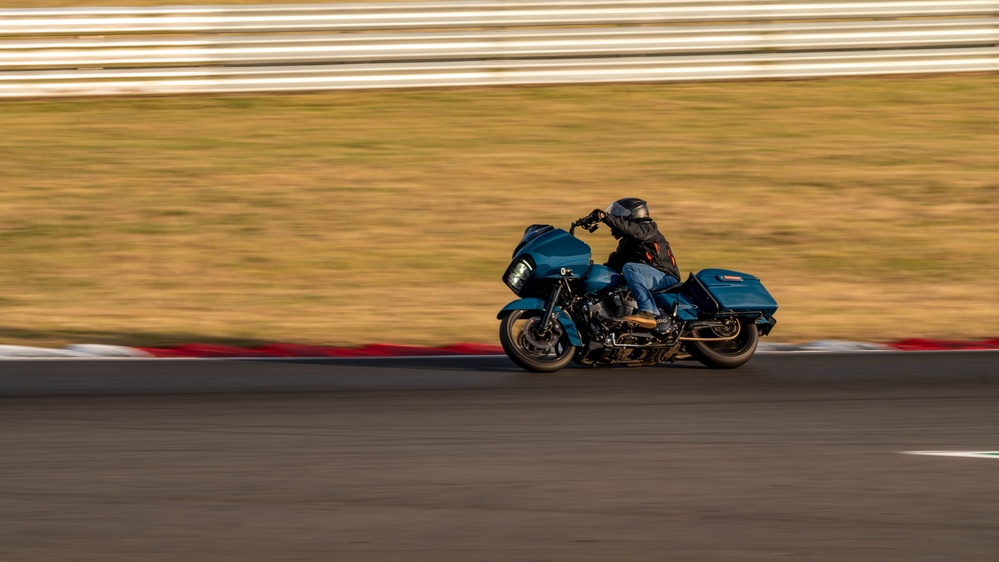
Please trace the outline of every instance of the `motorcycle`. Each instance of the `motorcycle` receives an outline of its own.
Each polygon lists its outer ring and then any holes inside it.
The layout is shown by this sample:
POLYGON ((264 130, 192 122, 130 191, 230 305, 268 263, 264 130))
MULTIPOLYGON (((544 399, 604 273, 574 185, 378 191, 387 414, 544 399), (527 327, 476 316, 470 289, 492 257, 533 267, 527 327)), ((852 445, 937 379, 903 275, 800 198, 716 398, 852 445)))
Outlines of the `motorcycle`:
POLYGON ((637 327, 620 319, 636 311, 638 306, 621 274, 606 266, 592 262, 590 246, 575 236, 576 227, 592 233, 598 229, 597 220, 586 216, 572 223, 569 231, 542 224, 529 225, 516 248, 502 281, 520 298, 506 305, 498 314, 500 342, 506 354, 515 364, 531 372, 556 372, 572 362, 589 367, 618 365, 650 366, 690 357, 711 368, 732 369, 747 363, 756 351, 760 336, 767 336, 776 324, 777 303, 755 275, 721 269, 706 269, 689 275, 687 280, 652 294, 661 314, 654 329, 637 327))

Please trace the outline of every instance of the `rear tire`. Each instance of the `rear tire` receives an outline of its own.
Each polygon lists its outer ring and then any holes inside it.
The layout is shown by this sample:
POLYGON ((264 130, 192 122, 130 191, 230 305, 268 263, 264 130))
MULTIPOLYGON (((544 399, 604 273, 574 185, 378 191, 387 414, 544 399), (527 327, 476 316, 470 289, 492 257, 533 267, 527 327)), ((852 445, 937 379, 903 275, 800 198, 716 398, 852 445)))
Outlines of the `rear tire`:
POLYGON ((553 321, 551 334, 543 338, 530 331, 534 325, 540 324, 542 311, 514 310, 502 318, 499 332, 500 342, 507 355, 514 363, 528 371, 546 373, 558 371, 568 365, 576 353, 576 348, 570 344, 560 323, 553 321))
MULTIPOLYGON (((759 341, 759 333, 754 323, 742 321, 739 334, 734 340, 718 342, 700 342, 696 341, 686 342, 685 347, 692 357, 709 368, 722 369, 731 369, 736 368, 748 362, 755 352, 759 341)), ((693 332, 693 337, 713 338, 720 337, 725 334, 716 332, 712 327, 693 332)))

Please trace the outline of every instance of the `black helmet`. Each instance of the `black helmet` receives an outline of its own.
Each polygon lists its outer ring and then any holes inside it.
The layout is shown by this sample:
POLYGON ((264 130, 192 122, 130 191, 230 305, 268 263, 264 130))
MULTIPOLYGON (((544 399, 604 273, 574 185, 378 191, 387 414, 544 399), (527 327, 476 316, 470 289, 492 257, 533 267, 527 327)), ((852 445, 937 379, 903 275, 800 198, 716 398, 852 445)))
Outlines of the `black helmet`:
POLYGON ((639 220, 649 217, 649 211, 646 201, 638 198, 623 198, 612 203, 605 211, 608 214, 632 220, 639 220))

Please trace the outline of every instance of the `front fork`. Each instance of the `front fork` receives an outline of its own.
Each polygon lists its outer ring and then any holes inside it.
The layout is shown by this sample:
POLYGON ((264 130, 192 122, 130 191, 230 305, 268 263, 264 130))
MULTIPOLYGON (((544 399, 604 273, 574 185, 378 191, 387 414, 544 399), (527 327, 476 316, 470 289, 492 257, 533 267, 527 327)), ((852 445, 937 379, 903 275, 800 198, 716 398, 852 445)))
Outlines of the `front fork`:
POLYGON ((560 279, 558 284, 553 288, 552 293, 547 302, 542 316, 540 325, 536 328, 539 335, 547 335, 553 322, 555 321, 554 310, 561 297, 563 286, 567 283, 564 279, 560 279))

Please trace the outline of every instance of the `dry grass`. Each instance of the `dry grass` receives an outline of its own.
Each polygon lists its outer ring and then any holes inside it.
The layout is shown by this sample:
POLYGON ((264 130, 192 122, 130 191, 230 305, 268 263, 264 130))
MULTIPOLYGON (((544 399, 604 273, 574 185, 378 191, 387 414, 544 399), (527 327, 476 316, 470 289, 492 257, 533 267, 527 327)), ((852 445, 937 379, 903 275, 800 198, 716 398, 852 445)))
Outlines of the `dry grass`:
MULTIPOLYGON (((999 335, 999 229, 999 75, 814 81, 331 93, 315 95, 20 101, 0 104, 0 166, 4 196, 0 201, 2 343, 104 342, 158 344, 187 340, 244 342, 278 340, 344 345, 374 341, 425 344, 495 340, 495 311, 514 297, 498 279, 525 225, 540 222, 562 225, 620 196, 645 196, 676 251, 682 271, 719 266, 758 274, 781 304, 774 341, 838 338, 888 340, 909 335, 969 338, 999 335)), ((586 237, 599 260, 613 245, 604 229, 586 237)))

